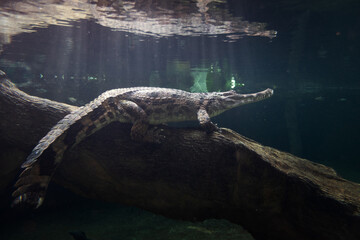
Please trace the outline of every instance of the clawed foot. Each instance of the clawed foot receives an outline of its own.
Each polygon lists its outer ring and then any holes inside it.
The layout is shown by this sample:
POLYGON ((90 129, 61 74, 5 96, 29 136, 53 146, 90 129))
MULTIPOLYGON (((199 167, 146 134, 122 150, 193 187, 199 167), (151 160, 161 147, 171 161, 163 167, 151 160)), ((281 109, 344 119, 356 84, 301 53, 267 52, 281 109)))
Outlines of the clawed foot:
POLYGON ((201 125, 201 126, 207 133, 211 133, 216 131, 219 132, 221 131, 219 127, 215 124, 210 121, 209 122, 205 122, 207 123, 201 125))
POLYGON ((213 132, 216 131, 220 131, 216 124, 212 123, 209 115, 204 107, 203 107, 199 109, 197 113, 198 120, 201 126, 208 134, 213 132))
POLYGON ((131 129, 131 136, 132 140, 140 142, 161 143, 165 140, 164 129, 158 126, 152 126, 150 129, 148 124, 144 122, 140 121, 136 121, 133 125, 131 129))
POLYGON ((134 123, 131 129, 131 133, 130 134, 132 139, 136 141, 143 141, 143 139, 146 133, 148 128, 148 124, 146 122, 140 121, 138 121, 134 123))
POLYGON ((22 194, 21 195, 16 197, 13 201, 11 205, 12 208, 22 208, 26 209, 27 208, 31 208, 36 209, 42 205, 44 198, 41 194, 37 193, 30 192, 22 194))
POLYGON ((164 134, 164 129, 156 126, 153 127, 149 129, 148 130, 144 136, 143 141, 148 142, 160 144, 161 143, 166 139, 166 136, 164 134))

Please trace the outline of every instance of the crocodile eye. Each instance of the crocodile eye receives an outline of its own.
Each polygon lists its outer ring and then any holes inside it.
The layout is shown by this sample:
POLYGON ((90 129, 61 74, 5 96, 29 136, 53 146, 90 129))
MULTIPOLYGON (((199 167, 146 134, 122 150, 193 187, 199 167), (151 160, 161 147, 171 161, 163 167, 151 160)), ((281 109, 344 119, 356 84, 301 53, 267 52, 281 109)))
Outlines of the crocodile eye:
POLYGON ((224 96, 231 96, 237 93, 233 90, 229 90, 231 91, 224 92, 223 95, 224 96))

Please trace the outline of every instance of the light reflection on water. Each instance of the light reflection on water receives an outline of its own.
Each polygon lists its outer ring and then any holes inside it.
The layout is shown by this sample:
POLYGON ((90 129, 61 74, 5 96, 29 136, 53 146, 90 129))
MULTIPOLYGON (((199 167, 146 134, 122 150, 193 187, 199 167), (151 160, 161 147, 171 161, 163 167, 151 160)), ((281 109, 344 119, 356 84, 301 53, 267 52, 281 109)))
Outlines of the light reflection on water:
POLYGON ((233 41, 244 36, 261 36, 271 38, 276 37, 276 31, 266 29, 266 24, 262 23, 243 21, 241 18, 232 16, 223 1, 215 0, 197 0, 196 2, 185 0, 179 2, 175 1, 158 1, 157 4, 146 4, 147 1, 136 1, 132 0, 124 1, 102 1, 90 3, 86 0, 65 0, 60 2, 52 0, 31 0, 27 1, 21 1, 0 3, 0 44, 11 43, 11 36, 24 32, 32 32, 36 28, 45 28, 50 25, 71 26, 71 22, 86 19, 94 19, 101 25, 117 31, 125 31, 132 33, 161 37, 165 37, 177 35, 184 36, 195 36, 206 35, 215 36, 220 34, 228 36, 228 41, 233 41))

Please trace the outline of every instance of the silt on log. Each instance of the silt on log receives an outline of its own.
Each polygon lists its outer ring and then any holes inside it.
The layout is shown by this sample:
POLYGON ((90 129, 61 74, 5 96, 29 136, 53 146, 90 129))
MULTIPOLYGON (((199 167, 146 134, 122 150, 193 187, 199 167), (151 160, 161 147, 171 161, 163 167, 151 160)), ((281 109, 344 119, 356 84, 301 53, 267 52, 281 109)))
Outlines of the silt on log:
MULTIPOLYGON (((96 199, 121 203, 139 207, 171 217, 194 220, 210 218, 224 218, 242 225, 257 239, 360 239, 360 185, 341 178, 330 168, 257 143, 228 129, 222 129, 221 133, 208 134, 198 129, 173 128, 162 126, 166 140, 161 144, 140 143, 130 140, 130 124, 113 123, 86 139, 66 154, 54 178, 57 183, 83 196, 96 199)), ((76 107, 28 95, 20 90, 4 76, 0 80, 0 93, 1 141, 19 152, 29 151, 46 132, 60 119, 76 107)), ((11 153, 1 158, 1 166, 12 166, 18 170, 21 163, 18 158, 9 164, 11 153)), ((12 179, 0 177, 1 181, 13 181, 16 175, 13 170, 12 179)))

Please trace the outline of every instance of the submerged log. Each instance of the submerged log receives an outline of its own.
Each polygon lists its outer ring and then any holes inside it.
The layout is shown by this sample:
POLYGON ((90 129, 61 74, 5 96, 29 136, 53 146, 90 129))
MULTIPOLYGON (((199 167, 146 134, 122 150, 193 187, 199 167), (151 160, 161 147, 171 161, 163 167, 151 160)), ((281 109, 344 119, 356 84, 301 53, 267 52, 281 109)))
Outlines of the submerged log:
MULTIPOLYGON (((86 197, 107 201, 117 202, 142 208, 171 217, 194 220, 200 220, 208 218, 223 218, 242 225, 257 239, 360 239, 360 185, 341 178, 330 168, 260 144, 228 129, 222 129, 221 133, 207 134, 199 129, 163 127, 166 140, 161 144, 140 143, 130 140, 130 124, 113 123, 88 138, 66 153, 63 161, 54 177, 54 181, 76 193, 86 197)), ((28 95, 20 90, 3 75, 0 81, 0 142, 7 146, 8 152, 2 151, 0 161, 2 170, 0 180, 4 184, 13 181, 21 165, 21 161, 42 136, 60 119, 76 107, 28 95)))

